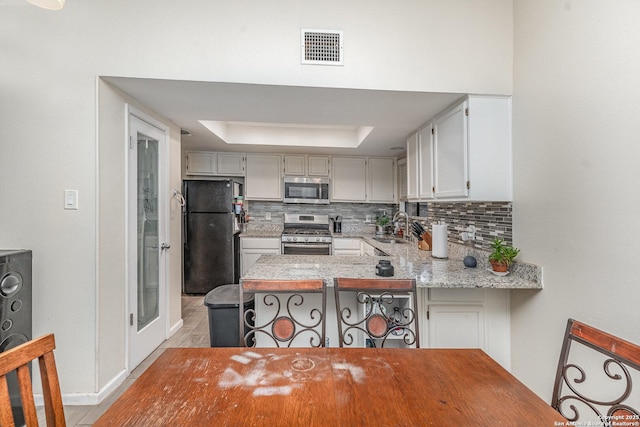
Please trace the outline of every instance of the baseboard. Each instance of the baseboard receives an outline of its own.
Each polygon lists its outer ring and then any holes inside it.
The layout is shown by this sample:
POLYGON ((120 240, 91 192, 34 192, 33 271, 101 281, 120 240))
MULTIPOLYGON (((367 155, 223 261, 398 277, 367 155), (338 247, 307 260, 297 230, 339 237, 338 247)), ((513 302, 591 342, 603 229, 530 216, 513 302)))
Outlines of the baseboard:
POLYGON ((169 333, 168 337, 170 337, 174 335, 178 330, 182 328, 183 324, 183 319, 180 319, 178 322, 169 329, 169 333))
MULTIPOLYGON (((74 406, 89 405, 97 405, 101 402, 121 385, 126 380, 127 376, 126 370, 123 370, 113 378, 97 393, 63 393, 62 398, 64 405, 74 406)), ((43 406, 44 402, 42 394, 34 394, 34 400, 37 406, 43 406)))

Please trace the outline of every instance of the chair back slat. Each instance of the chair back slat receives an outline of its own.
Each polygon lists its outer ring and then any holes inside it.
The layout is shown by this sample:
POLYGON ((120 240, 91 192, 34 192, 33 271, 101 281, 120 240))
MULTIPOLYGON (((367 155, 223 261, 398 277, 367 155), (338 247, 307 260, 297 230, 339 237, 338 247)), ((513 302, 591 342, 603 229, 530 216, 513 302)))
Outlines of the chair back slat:
MULTIPOLYGON (((551 406, 572 422, 580 420, 585 423, 592 420, 604 426, 610 426, 621 420, 640 420, 640 409, 637 405, 637 398, 632 397, 634 375, 631 374, 630 369, 635 370, 635 379, 640 372, 640 346, 573 319, 568 319, 555 379, 551 406), (604 356, 601 368, 603 372, 594 372, 589 360, 576 361, 570 354, 579 348, 573 348, 573 344, 580 344, 604 356), (603 398, 595 395, 606 385, 588 380, 592 378, 606 378, 616 386, 612 388, 618 391, 614 397, 603 398)), ((581 351, 580 356, 584 357, 585 353, 581 351)))
POLYGON ((38 360, 43 392, 43 396, 47 426, 54 427, 66 427, 63 405, 53 351, 55 347, 55 340, 53 334, 49 334, 0 353, 0 425, 13 427, 14 423, 6 374, 16 370, 22 404, 23 414, 27 426, 38 426, 37 413, 33 396, 32 380, 29 369, 29 363, 33 360, 38 360))
POLYGON ((320 347, 325 345, 326 333, 326 287, 323 279, 285 280, 251 280, 241 280, 240 289, 240 301, 244 301, 244 294, 260 295, 260 299, 254 300, 255 307, 240 311, 240 331, 241 343, 245 346, 252 347, 266 345, 272 345, 278 347, 299 347, 303 346, 320 347), (321 295, 321 301, 319 305, 314 302, 309 302, 309 295, 321 295), (260 303, 263 311, 259 312, 257 308, 260 303))
POLYGON ((420 347, 416 283, 415 279, 371 278, 356 279, 352 278, 334 278, 334 285, 339 341, 340 347, 356 345, 359 336, 363 337, 367 345, 374 347, 381 347, 390 346, 391 342, 401 343, 405 346, 411 346, 420 347), (410 305, 400 307, 399 301, 409 296, 410 305), (359 310, 351 311, 354 301, 359 310), (348 302, 345 294, 350 294, 351 298, 348 302))

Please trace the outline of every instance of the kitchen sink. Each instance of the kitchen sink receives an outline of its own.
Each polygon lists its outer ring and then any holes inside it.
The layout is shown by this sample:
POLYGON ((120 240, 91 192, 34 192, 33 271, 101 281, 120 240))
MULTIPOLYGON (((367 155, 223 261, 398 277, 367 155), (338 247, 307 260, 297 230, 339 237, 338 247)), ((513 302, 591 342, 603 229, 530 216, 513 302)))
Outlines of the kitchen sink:
POLYGON ((406 243, 406 241, 400 238, 384 237, 374 237, 373 239, 379 242, 384 243, 397 244, 395 243, 402 244, 406 243))

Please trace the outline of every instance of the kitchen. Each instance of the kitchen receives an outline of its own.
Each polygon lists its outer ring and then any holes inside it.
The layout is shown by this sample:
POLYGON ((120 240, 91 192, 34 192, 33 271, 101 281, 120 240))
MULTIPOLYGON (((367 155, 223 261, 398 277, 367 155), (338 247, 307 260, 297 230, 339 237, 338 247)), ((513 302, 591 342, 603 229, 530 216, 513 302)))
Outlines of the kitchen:
MULTIPOLYGON (((123 104, 137 99, 96 76, 123 76, 192 81, 245 82, 254 84, 448 93, 488 93, 514 95, 514 168, 513 243, 522 249, 520 260, 544 266, 544 290, 512 292, 510 315, 512 372, 541 396, 549 397, 564 322, 568 316, 582 317, 637 342, 637 316, 631 311, 618 309, 619 303, 637 294, 632 258, 640 241, 635 225, 637 168, 633 167, 636 106, 628 94, 635 91, 636 56, 629 53, 638 36, 627 21, 638 15, 632 2, 621 2, 616 9, 594 3, 561 2, 493 1, 464 6, 464 13, 440 1, 410 5, 405 11, 381 3, 376 11, 364 11, 354 5, 334 4, 335 8, 306 5, 315 12, 313 19, 291 4, 276 5, 277 11, 253 4, 251 11, 230 5, 200 5, 198 13, 145 2, 124 13, 101 3, 81 4, 68 1, 64 11, 53 16, 21 5, 1 7, 3 39, 18 52, 2 71, 10 83, 3 97, 2 133, 10 154, 3 163, 2 199, 14 201, 2 205, 4 247, 34 247, 35 333, 53 329, 62 344, 58 350, 64 390, 101 400, 114 378, 120 378, 126 359, 124 332, 129 308, 124 307, 123 228, 124 148, 123 104), (302 68, 298 63, 272 60, 297 56, 286 49, 284 39, 299 39, 299 29, 314 24, 321 28, 328 24, 344 30, 352 52, 343 68, 302 68), (79 189, 79 210, 62 210, 61 196, 65 188, 79 189), (135 24, 146 16, 166 31, 159 41, 135 24), (380 47, 389 48, 390 59, 378 63, 380 47), (425 19, 436 16, 437 24, 425 25, 425 19), (44 28, 52 32, 52 37, 39 37, 44 28), (377 32, 391 24, 398 31, 377 32), (277 46, 275 53, 257 40, 277 46), (424 48, 424 54, 405 49, 424 48), (111 18, 126 25, 113 25, 111 18), (330 9, 343 11, 338 17, 330 9)), ((170 288, 170 326, 180 323, 179 289, 170 288)), ((172 174, 170 190, 181 188, 182 173, 179 165, 172 174)), ((180 229, 180 210, 171 204, 172 232, 180 229)), ((181 283, 180 266, 170 265, 170 284, 181 283)), ((180 141, 180 128, 165 118, 173 141, 180 141)), ((185 159, 177 143, 171 145, 173 159, 185 159)), ((135 104, 154 115, 156 102, 135 104)), ((179 232, 170 239, 175 246, 180 240, 179 232)))

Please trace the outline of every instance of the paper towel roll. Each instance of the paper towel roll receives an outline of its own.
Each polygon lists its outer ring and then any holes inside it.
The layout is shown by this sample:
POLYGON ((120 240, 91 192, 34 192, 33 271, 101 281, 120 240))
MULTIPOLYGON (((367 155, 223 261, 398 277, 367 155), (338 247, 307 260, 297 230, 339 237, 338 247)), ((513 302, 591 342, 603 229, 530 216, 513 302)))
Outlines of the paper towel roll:
POLYGON ((433 224, 432 229, 432 256, 435 258, 447 258, 448 256, 447 224, 433 224))

